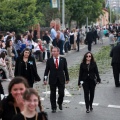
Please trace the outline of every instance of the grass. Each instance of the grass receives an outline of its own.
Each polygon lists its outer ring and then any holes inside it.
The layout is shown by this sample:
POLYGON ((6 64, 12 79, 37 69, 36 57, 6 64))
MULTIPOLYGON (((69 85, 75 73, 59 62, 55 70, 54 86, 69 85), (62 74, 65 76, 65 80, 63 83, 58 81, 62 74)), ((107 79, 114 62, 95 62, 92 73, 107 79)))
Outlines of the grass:
MULTIPOLYGON (((110 51, 111 48, 108 46, 103 46, 97 53, 93 54, 96 62, 98 66, 98 69, 100 74, 104 74, 108 71, 111 66, 110 64, 111 62, 111 58, 109 57, 110 51)), ((80 64, 81 63, 77 63, 76 65, 70 67, 69 70, 69 74, 71 79, 78 79, 80 64)))

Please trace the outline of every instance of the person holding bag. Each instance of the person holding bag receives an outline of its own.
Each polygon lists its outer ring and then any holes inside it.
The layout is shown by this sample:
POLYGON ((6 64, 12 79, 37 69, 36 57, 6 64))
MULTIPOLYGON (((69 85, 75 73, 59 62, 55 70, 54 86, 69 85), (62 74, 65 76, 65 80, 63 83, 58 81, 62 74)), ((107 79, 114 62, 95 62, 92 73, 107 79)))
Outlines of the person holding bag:
POLYGON ((27 88, 23 95, 24 105, 24 110, 20 113, 14 116, 12 120, 48 120, 47 115, 45 112, 43 112, 40 99, 38 94, 36 90, 32 88, 28 88, 28 90, 27 88), (36 110, 38 106, 40 110, 40 112, 37 112, 36 110))
POLYGON ((79 75, 78 82, 78 86, 82 85, 83 87, 84 92, 84 96, 86 107, 86 113, 88 113, 93 110, 92 103, 93 103, 95 90, 96 84, 101 82, 101 79, 100 79, 97 66, 93 56, 91 52, 87 52, 84 56, 81 64, 80 65, 79 75))

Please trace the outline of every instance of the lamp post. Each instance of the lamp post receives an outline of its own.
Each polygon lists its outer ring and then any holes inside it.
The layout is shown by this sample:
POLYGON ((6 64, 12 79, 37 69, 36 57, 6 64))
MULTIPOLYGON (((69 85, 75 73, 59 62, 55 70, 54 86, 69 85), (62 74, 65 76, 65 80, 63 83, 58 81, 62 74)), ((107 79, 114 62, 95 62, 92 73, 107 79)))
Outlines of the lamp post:
POLYGON ((65 29, 65 0, 62 0, 62 29, 65 29))

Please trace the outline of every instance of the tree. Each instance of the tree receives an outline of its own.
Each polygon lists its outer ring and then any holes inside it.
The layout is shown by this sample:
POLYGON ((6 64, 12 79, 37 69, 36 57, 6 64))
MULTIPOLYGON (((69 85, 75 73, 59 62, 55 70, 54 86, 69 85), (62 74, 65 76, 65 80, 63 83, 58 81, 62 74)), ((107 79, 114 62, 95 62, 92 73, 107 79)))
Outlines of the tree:
POLYGON ((66 0, 66 5, 69 10, 71 13, 70 22, 73 20, 77 21, 78 26, 82 26, 80 25, 85 24, 86 20, 86 16, 87 17, 89 18, 89 22, 93 22, 96 21, 96 20, 102 12, 102 8, 103 0, 71 0, 73 1, 69 0, 66 0))
POLYGON ((36 0, 8 0, 10 1, 6 0, 2 0, 4 1, 1 1, 0 6, 0 25, 1 29, 5 31, 9 30, 13 30, 17 32, 20 31, 24 31, 30 26, 36 24, 40 22, 41 23, 43 23, 42 19, 43 15, 41 12, 36 12, 36 0))

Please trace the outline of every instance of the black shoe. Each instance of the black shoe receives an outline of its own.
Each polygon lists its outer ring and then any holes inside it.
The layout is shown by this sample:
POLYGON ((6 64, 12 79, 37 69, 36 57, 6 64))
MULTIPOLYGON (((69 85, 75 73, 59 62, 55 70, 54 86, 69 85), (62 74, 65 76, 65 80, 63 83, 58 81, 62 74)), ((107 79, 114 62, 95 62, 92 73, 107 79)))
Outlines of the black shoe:
POLYGON ((88 109, 87 108, 86 113, 89 113, 91 111, 88 109))
POLYGON ((52 113, 56 113, 56 109, 52 109, 52 113))
POLYGON ((120 87, 120 84, 119 84, 117 85, 116 86, 116 87, 120 87))
POLYGON ((63 104, 59 105, 59 109, 62 110, 62 105, 63 104))
POLYGON ((90 111, 93 111, 93 108, 91 106, 90 111))

